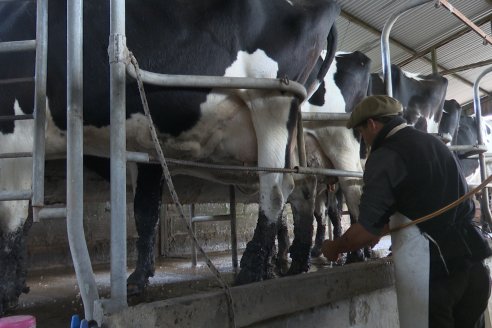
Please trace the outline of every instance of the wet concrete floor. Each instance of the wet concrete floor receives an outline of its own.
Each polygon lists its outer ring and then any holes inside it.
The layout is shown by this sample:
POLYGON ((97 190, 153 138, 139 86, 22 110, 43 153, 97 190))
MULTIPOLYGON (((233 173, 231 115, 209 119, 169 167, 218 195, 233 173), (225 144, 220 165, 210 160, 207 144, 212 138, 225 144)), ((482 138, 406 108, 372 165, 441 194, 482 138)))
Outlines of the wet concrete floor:
MULTIPOLYGON (((48 328, 69 327, 71 316, 76 313, 83 317, 83 305, 73 268, 64 268, 30 272, 28 278, 29 293, 21 295, 17 309, 11 311, 8 315, 30 314, 35 316, 37 321, 37 328, 48 328)), ((192 267, 190 258, 158 258, 156 262, 156 272, 144 294, 137 297, 129 297, 128 304, 133 305, 144 302, 149 302, 218 289, 219 284, 203 261, 199 261, 197 267, 192 267)), ((230 253, 209 254, 213 263, 221 273, 225 282, 232 286, 235 273, 233 269, 230 253)), ((101 298, 108 298, 110 294, 110 277, 108 265, 101 265, 94 268, 95 277, 99 292, 101 298)), ((331 264, 323 258, 319 258, 312 261, 311 271, 329 269, 331 264)), ((374 247, 379 257, 386 256, 390 241, 388 237, 374 247)), ((132 273, 129 269, 128 274, 132 273)), ((133 264, 129 266, 133 268, 133 264)))

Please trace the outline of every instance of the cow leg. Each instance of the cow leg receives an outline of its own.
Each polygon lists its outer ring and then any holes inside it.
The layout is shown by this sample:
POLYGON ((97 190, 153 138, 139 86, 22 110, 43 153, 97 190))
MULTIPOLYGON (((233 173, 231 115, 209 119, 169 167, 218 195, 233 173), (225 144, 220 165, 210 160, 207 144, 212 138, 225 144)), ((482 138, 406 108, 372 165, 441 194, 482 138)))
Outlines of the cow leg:
POLYGON ((327 196, 327 191, 325 191, 317 196, 315 201, 314 216, 316 220, 316 232, 314 245, 311 250, 311 257, 319 257, 321 254, 321 247, 323 242, 325 238, 326 230, 326 226, 323 221, 324 219, 325 204, 325 200, 327 196))
MULTIPOLYGON (((339 188, 334 192, 329 192, 328 201, 329 204, 327 208, 328 215, 333 226, 333 238, 339 238, 342 234, 342 224, 341 224, 343 208, 343 194, 339 188)), ((353 217, 351 214, 351 218, 353 217)))
POLYGON ((156 228, 159 217, 159 213, 161 201, 162 183, 162 170, 160 166, 154 165, 138 164, 138 168, 137 185, 134 200, 134 212, 136 227, 138 233, 137 248, 138 254, 136 267, 134 271, 128 278, 127 283, 128 295, 134 295, 143 292, 145 286, 148 282, 148 278, 153 276, 155 268, 154 263, 154 248, 156 232, 156 228))
POLYGON ((278 222, 277 235, 278 249, 276 263, 276 269, 280 275, 285 275, 289 268, 288 259, 287 257, 290 244, 289 235, 288 237, 287 217, 284 210, 278 222))
POLYGON ((315 176, 307 176, 300 181, 297 181, 294 190, 289 198, 289 202, 291 205, 294 221, 294 240, 289 250, 292 261, 290 268, 287 274, 291 275, 309 271, 309 254, 312 243, 313 231, 313 222, 316 188, 317 181, 315 176))
MULTIPOLYGON (((292 106, 292 98, 277 92, 270 92, 251 90, 238 92, 250 110, 257 140, 258 152, 258 167, 285 167, 290 166, 290 145, 297 120, 297 106, 292 106)), ((252 240, 248 243, 241 259, 241 270, 236 278, 236 284, 243 284, 271 278, 273 274, 270 261, 277 231, 277 223, 280 218, 286 201, 294 186, 292 175, 277 173, 261 173, 259 177, 260 184, 259 215, 258 222, 252 240)))
POLYGON ((32 224, 32 218, 29 218, 22 226, 13 231, 7 232, 0 231, 0 316, 17 307, 19 296, 23 293, 28 293, 30 288, 26 286, 27 268, 27 252, 26 239, 27 233, 32 224))

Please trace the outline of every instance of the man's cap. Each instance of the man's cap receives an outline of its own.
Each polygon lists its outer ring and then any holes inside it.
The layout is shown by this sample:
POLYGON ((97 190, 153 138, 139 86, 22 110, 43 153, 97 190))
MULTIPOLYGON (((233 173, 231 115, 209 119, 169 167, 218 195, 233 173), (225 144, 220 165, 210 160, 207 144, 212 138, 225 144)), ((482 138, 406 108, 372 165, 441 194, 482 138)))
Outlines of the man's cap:
POLYGON ((371 118, 387 116, 393 116, 397 115, 401 113, 403 109, 401 103, 397 100, 391 97, 383 95, 377 95, 373 96, 369 96, 363 99, 360 103, 356 105, 346 125, 348 129, 356 127, 361 124, 368 119, 371 118))

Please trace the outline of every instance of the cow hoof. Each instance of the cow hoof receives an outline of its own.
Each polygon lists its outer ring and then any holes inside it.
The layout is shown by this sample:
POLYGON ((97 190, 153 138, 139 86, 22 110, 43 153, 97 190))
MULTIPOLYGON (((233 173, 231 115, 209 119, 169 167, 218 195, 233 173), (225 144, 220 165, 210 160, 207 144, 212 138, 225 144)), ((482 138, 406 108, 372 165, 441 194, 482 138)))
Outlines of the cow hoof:
POLYGON ((276 262, 276 270, 279 276, 286 276, 289 269, 289 264, 287 259, 282 258, 278 258, 276 262))
POLYGON ((242 268, 236 278, 235 281, 234 285, 242 285, 251 283, 261 281, 263 275, 257 270, 251 270, 247 268, 242 268))
POLYGON ((345 264, 355 263, 360 262, 364 262, 365 260, 365 258, 363 250, 356 250, 358 251, 348 253, 346 259, 345 264))
POLYGON ((134 296, 142 294, 144 292, 145 288, 148 283, 148 278, 147 278, 142 274, 140 274, 136 271, 131 274, 127 280, 127 295, 130 296, 134 296))
POLYGON ((294 261, 293 261, 287 273, 287 275, 296 275, 301 273, 308 272, 310 267, 308 263, 301 264, 301 263, 294 261))
POLYGON ((322 253, 321 250, 321 246, 314 246, 311 250, 310 254, 312 258, 320 257, 322 253))
POLYGON ((19 303, 18 302, 18 298, 16 297, 6 297, 0 301, 0 317, 4 315, 4 314, 14 310, 18 307, 19 303))

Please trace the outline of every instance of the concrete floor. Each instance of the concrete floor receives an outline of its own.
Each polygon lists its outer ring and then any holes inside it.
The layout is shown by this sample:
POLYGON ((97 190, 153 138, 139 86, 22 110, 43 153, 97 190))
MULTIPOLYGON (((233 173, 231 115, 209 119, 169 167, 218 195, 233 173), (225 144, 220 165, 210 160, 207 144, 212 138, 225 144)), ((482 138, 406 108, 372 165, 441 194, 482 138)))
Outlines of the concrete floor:
MULTIPOLYGON (((37 328, 69 327, 72 314, 83 315, 83 306, 74 272, 72 268, 42 271, 33 271, 29 273, 28 282, 31 292, 20 297, 18 308, 8 315, 27 314, 35 315, 37 321, 37 328)), ((156 260, 156 270, 155 277, 151 278, 149 287, 143 295, 136 297, 130 297, 128 300, 129 306, 144 302, 149 302, 208 291, 217 289, 219 285, 204 263, 199 261, 197 267, 193 269, 190 258, 161 258, 156 260)), ((209 255, 227 283, 232 284, 234 275, 230 254, 219 253, 209 255)), ((105 298, 109 297, 110 283, 108 265, 94 267, 95 278, 99 289, 100 297, 105 298)), ((389 237, 385 237, 374 249, 379 258, 387 255, 390 242, 389 237)), ((330 269, 330 264, 323 258, 313 259, 312 271, 330 269)), ((133 268, 133 263, 129 266, 133 268)))

